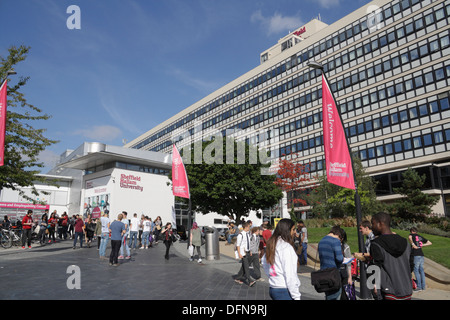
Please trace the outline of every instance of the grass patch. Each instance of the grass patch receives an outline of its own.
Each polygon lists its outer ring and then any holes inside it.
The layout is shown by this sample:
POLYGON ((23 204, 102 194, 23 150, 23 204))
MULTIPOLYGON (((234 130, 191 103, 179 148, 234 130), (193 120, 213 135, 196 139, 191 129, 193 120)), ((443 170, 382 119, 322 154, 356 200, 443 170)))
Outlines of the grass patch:
MULTIPOLYGON (((419 233, 434 244, 423 248, 424 256, 450 269, 450 238, 433 235, 419 233)), ((358 240, 357 229, 354 227, 343 227, 347 234, 347 242, 352 252, 358 252, 358 240)), ((324 236, 328 234, 331 228, 308 228, 308 241, 311 243, 318 243, 324 236)), ((394 232, 407 239, 409 235, 408 231, 399 230, 393 229, 394 232)))

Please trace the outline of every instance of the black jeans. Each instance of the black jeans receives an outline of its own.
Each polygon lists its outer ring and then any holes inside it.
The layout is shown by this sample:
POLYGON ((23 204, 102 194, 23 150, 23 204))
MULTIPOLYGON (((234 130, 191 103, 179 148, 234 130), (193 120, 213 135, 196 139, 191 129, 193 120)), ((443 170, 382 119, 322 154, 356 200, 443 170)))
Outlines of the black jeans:
POLYGON ((111 240, 111 252, 109 261, 113 264, 118 264, 118 258, 121 245, 121 240, 111 240))
POLYGON ((236 278, 238 280, 244 281, 247 280, 249 284, 252 280, 250 274, 249 268, 251 259, 250 253, 248 251, 245 256, 242 259, 242 265, 240 270, 236 278))
POLYGON ((25 246, 25 242, 27 241, 27 245, 30 246, 31 246, 31 229, 22 229, 22 246, 25 246))
POLYGON ((172 241, 170 240, 164 240, 164 244, 166 245, 166 252, 165 257, 168 261, 169 257, 169 250, 172 243, 172 241))

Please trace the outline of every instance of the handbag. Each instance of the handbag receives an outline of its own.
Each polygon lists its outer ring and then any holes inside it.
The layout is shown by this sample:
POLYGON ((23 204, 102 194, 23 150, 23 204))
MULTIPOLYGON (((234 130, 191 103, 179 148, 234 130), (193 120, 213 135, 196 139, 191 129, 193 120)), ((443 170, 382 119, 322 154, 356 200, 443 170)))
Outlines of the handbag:
POLYGON ((341 276, 340 271, 336 268, 328 268, 316 271, 311 273, 311 283, 315 289, 318 293, 329 292, 337 291, 341 286, 341 276))
POLYGON ((350 286, 349 284, 344 285, 344 289, 347 300, 356 300, 355 287, 353 282, 350 286))

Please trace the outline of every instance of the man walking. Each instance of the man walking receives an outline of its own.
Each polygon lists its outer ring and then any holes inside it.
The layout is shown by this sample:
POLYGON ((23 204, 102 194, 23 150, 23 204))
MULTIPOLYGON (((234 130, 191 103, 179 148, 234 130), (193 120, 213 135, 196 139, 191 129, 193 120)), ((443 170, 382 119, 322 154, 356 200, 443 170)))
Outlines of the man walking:
POLYGON ((83 238, 84 231, 85 227, 84 223, 80 215, 77 215, 77 218, 74 225, 74 230, 75 232, 73 245, 73 249, 76 249, 77 238, 81 239, 80 240, 80 248, 82 248, 83 238))
POLYGON ((116 220, 110 224, 109 229, 111 233, 111 252, 109 261, 111 266, 118 266, 118 257, 121 245, 122 240, 122 236, 124 235, 126 231, 125 226, 122 222, 123 216, 122 214, 119 214, 117 220, 116 220))
POLYGON ((236 248, 240 259, 242 264, 243 274, 241 277, 236 277, 235 282, 242 284, 246 279, 250 287, 251 287, 257 282, 251 278, 249 268, 250 262, 250 258, 252 254, 250 250, 250 234, 249 236, 250 225, 247 221, 242 224, 243 230, 239 234, 237 238, 236 243, 237 247, 236 248))
POLYGON ((100 244, 99 255, 100 259, 107 259, 106 256, 106 250, 109 238, 109 234, 110 220, 108 216, 108 213, 105 212, 98 223, 102 224, 101 225, 101 240, 100 244))
POLYGON ((371 220, 373 233, 377 237, 371 243, 370 253, 374 264, 380 268, 375 272, 380 272, 380 289, 377 284, 376 289, 380 291, 382 299, 387 300, 410 300, 412 293, 412 286, 410 265, 409 261, 410 257, 411 248, 407 240, 398 235, 393 233, 390 228, 391 217, 388 213, 381 212, 374 215, 371 220))

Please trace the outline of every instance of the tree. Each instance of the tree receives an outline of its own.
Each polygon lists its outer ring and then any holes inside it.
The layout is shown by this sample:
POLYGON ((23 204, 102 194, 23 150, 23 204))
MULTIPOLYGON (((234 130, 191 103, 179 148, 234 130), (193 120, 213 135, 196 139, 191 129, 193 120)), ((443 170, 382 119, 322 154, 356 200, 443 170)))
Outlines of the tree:
MULTIPOLYGON (((8 94, 6 128, 5 145, 4 166, 0 167, 0 193, 3 188, 7 188, 19 191, 19 194, 28 200, 34 201, 19 188, 23 187, 32 186, 32 193, 39 197, 39 193, 34 186, 35 181, 49 182, 44 178, 37 175, 41 171, 37 170, 45 165, 37 159, 40 153, 47 147, 57 142, 57 141, 49 139, 44 136, 46 129, 37 129, 32 126, 31 122, 43 120, 48 120, 50 116, 42 113, 41 109, 27 102, 24 94, 20 92, 21 88, 26 85, 30 78, 28 77, 20 77, 19 81, 13 86, 8 86, 8 94)), ((13 46, 8 49, 9 54, 7 58, 0 57, 0 79, 5 79, 8 70, 20 62, 25 60, 30 48, 23 46, 17 47, 13 46)))
POLYGON ((311 176, 307 169, 309 164, 305 165, 291 160, 282 159, 279 164, 275 184, 283 191, 287 193, 287 206, 291 210, 290 214, 292 219, 295 221, 296 217, 294 209, 296 205, 304 206, 308 203, 302 195, 302 191, 306 190, 307 188, 311 188, 311 183, 312 181, 311 176))
MULTIPOLYGON (((249 214, 251 210, 255 211, 274 206, 282 197, 282 192, 274 183, 275 175, 262 174, 262 170, 267 168, 271 165, 260 162, 260 157, 252 158, 251 154, 258 154, 262 151, 245 143, 233 141, 227 143, 227 137, 220 140, 203 142, 202 147, 203 160, 196 164, 194 152, 194 148, 191 148, 191 162, 185 164, 189 181, 192 210, 206 214, 213 212, 230 217, 238 221, 249 214), (239 160, 238 150, 245 150, 245 162, 240 164, 239 160), (230 157, 230 151, 223 152, 222 146, 234 145, 232 157, 230 157), (205 154, 217 160, 213 163, 205 162, 205 154), (230 159, 233 159, 233 164, 230 164, 230 159), (211 148, 214 143, 215 147, 211 148)), ((187 203, 188 199, 179 198, 181 202, 187 203)), ((180 153, 186 152, 186 147, 180 153)), ((171 172, 169 177, 171 181, 171 172)))
POLYGON ((429 195, 421 191, 421 189, 425 182, 426 176, 425 174, 421 176, 412 168, 408 168, 402 175, 403 180, 402 182, 402 186, 397 188, 393 188, 394 192, 404 196, 404 197, 391 206, 392 212, 400 218, 405 219, 422 219, 427 215, 431 214, 431 207, 435 205, 439 200, 438 196, 429 195))
MULTIPOLYGON (((325 174, 319 178, 319 186, 311 191, 308 201, 312 208, 313 215, 319 217, 337 217, 356 216, 355 195, 355 191, 351 189, 341 187, 328 182, 325 174)), ((371 215, 381 210, 382 205, 376 200, 375 183, 371 177, 366 174, 359 158, 355 157, 353 159, 355 171, 355 176, 358 187, 358 193, 360 197, 362 216, 371 215)))

